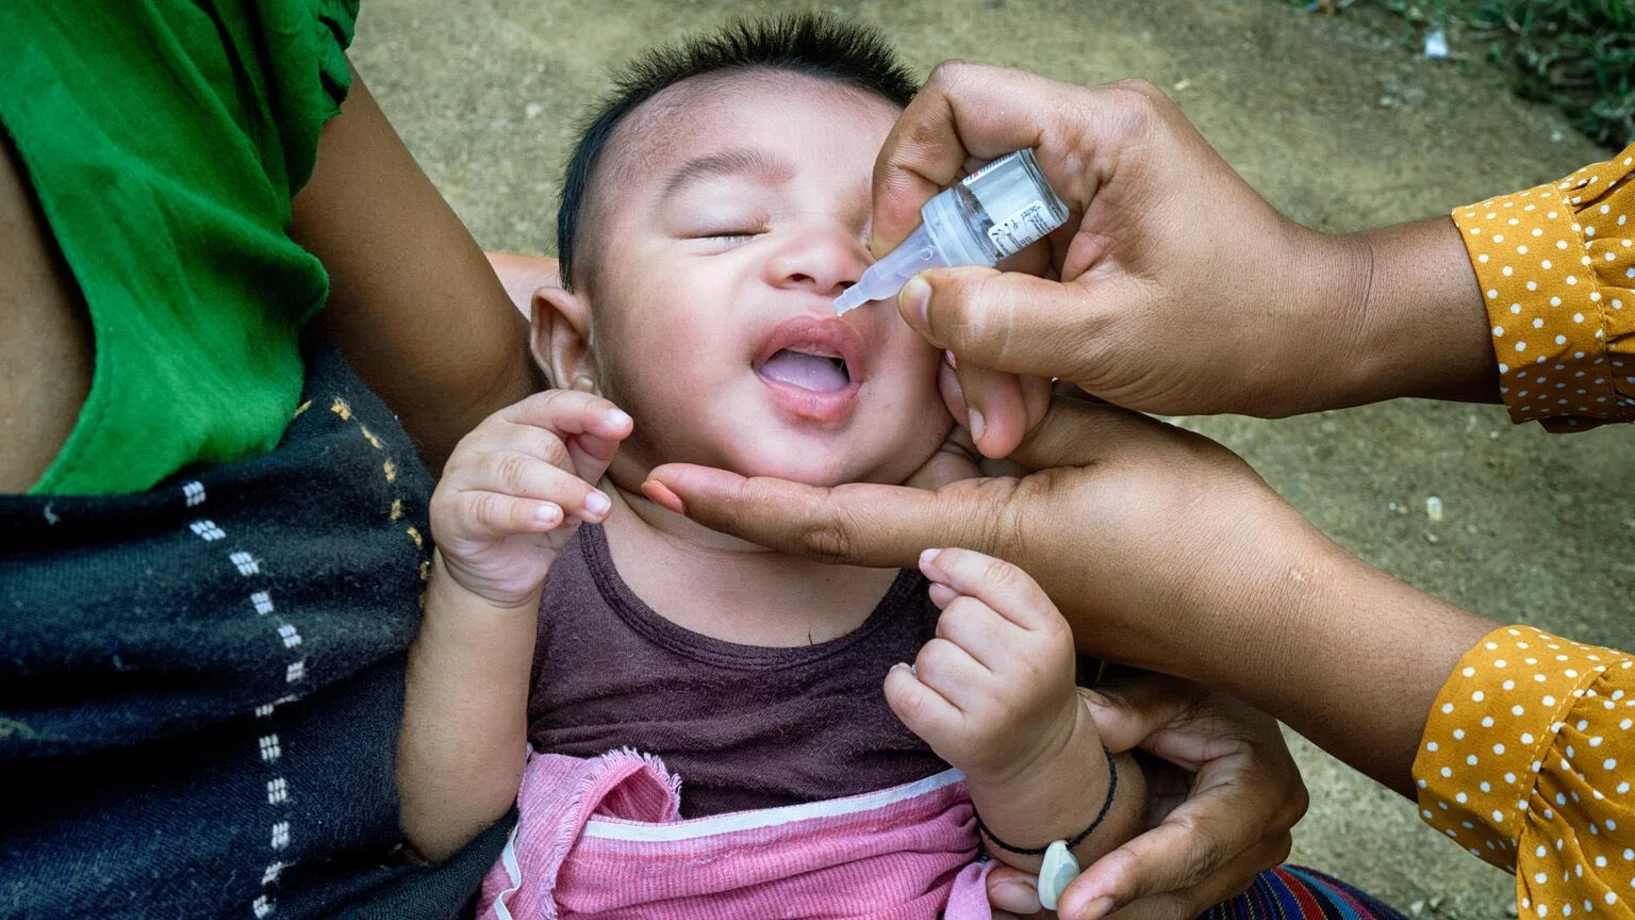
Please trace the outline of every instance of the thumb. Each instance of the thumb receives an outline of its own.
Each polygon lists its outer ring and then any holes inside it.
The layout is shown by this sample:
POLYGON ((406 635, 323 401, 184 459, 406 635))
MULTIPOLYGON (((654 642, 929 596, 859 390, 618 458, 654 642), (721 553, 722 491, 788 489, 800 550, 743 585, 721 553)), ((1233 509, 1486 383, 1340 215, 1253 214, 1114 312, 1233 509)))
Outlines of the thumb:
POLYGON ((990 906, 995 910, 1018 915, 1032 916, 1042 910, 1038 895, 1037 876, 1008 866, 1000 865, 990 872, 986 880, 990 906))
POLYGON ((1079 467, 1108 462, 1124 454, 1149 452, 1156 443, 1168 438, 1196 436, 1141 414, 1105 403, 1058 396, 1050 401, 1044 417, 1026 436, 1010 458, 1028 468, 1041 470, 1058 467, 1079 467))
POLYGON ((906 322, 934 345, 950 350, 962 365, 968 362, 1007 373, 1080 379, 1079 369, 1095 364, 1095 356, 1089 352, 1104 324, 1097 319, 1109 312, 1094 307, 1088 292, 1078 283, 1067 284, 1017 272, 1003 272, 983 266, 930 269, 912 278, 898 293, 898 309, 906 322))
POLYGON ((1148 737, 1171 723, 1196 703, 1198 690, 1194 684, 1162 675, 1143 673, 1124 681, 1094 689, 1081 689, 1079 693, 1090 713, 1105 746, 1116 753, 1135 749, 1148 737))

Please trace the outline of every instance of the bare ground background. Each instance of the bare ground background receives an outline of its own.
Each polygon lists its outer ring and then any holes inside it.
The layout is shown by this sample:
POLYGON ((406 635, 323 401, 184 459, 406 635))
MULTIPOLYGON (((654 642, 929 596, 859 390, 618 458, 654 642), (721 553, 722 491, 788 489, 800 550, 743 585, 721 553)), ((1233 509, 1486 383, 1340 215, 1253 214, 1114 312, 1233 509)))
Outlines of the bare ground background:
MULTIPOLYGON (((943 58, 960 57, 1026 67, 1063 80, 1089 83, 1139 75, 1167 89, 1232 164, 1277 207, 1304 223, 1336 232, 1441 213, 1455 206, 1552 179, 1605 155, 1550 108, 1516 101, 1490 68, 1420 59, 1361 16, 1320 17, 1270 0, 907 0, 826 4, 816 8, 878 24, 921 72, 943 58)), ((1472 609, 1604 644, 1634 648, 1635 508, 1625 494, 1635 456, 1635 434, 1611 428, 1561 438, 1510 425, 1502 409, 1403 402, 1277 422, 1218 417, 1190 423, 1242 453, 1269 481, 1342 544, 1407 581, 1472 609), (1446 516, 1437 524, 1424 511, 1427 497, 1440 497, 1446 516)), ((606 72, 643 47, 732 18, 814 6, 784 2, 469 0, 454 5, 413 0, 373 0, 365 4, 353 58, 414 153, 486 249, 551 252, 558 178, 579 112, 606 87, 606 72)), ((1313 794, 1312 812, 1296 831, 1295 860, 1343 876, 1407 912, 1456 920, 1509 917, 1513 883, 1417 822, 1412 806, 1371 784, 1297 738, 1291 738, 1313 794)))

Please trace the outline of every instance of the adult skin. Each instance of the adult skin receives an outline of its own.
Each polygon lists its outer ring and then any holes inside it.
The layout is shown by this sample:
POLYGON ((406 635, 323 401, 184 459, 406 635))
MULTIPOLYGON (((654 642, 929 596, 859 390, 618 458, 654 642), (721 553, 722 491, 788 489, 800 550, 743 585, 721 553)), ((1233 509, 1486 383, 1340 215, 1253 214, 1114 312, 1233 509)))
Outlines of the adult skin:
MULTIPOLYGON (((1482 298, 1457 229, 1445 218, 1343 236, 1321 234, 1282 217, 1232 171, 1162 93, 1142 82, 1083 88, 1000 68, 951 62, 938 68, 900 120, 876 165, 875 252, 885 252, 918 224, 918 207, 974 160, 1030 145, 1074 214, 1048 242, 1054 280, 976 267, 929 272, 904 287, 897 305, 908 323, 956 356, 960 385, 950 404, 969 406, 984 454, 1013 456, 1038 473, 953 484, 928 494, 868 485, 817 489, 679 465, 656 468, 651 489, 705 523, 771 546, 851 563, 902 565, 930 546, 968 546, 1013 562, 1036 577, 1073 623, 1083 651, 1216 686, 1267 711, 1385 785, 1411 796, 1410 770, 1430 705, 1457 660, 1495 624, 1417 591, 1370 567, 1324 537, 1232 453, 1198 436, 1099 401, 1059 398, 1041 423, 1025 411, 1021 375, 1058 376, 1119 407, 1171 414, 1230 412, 1274 417, 1408 396, 1495 400, 1498 380, 1482 298)), ((1064 897, 1063 916, 1077 916, 1108 891, 1086 875, 1064 897)))
POLYGON ((1162 92, 1140 80, 1083 88, 1004 68, 951 62, 938 67, 899 121, 876 164, 873 250, 886 253, 919 225, 919 205, 955 179, 969 163, 1032 145, 1047 177, 1071 207, 1069 221, 1049 239, 1050 264, 1060 282, 984 268, 928 271, 898 298, 905 320, 958 356, 966 400, 987 418, 980 445, 989 456, 1002 456, 1018 444, 1026 426, 993 401, 1019 385, 990 371, 1062 377, 1119 406, 1159 414, 1234 413, 1278 417, 1408 396, 1497 401, 1497 373, 1479 288, 1456 228, 1447 217, 1346 235, 1321 234, 1282 216, 1232 170, 1162 92))

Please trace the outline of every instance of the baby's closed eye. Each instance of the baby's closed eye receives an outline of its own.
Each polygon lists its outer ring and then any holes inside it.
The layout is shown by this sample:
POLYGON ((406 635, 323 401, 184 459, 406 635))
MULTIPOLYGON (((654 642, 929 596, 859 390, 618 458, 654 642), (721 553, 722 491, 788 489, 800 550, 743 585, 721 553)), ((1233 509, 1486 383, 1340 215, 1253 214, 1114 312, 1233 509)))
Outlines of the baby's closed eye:
POLYGON ((740 221, 736 222, 712 223, 703 225, 697 228, 683 231, 681 238, 690 242, 700 243, 712 249, 731 249, 744 244, 770 231, 770 225, 764 221, 740 221))

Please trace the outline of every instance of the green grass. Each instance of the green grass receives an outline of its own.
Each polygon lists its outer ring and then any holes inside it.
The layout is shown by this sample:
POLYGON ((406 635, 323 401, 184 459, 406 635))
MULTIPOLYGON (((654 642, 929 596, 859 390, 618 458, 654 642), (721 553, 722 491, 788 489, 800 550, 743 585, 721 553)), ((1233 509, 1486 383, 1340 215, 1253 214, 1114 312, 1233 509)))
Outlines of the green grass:
POLYGON ((1507 73, 1513 91, 1524 98, 1547 102, 1562 108, 1578 131, 1615 150, 1635 141, 1635 0, 1358 0, 1378 3, 1408 20, 1411 29, 1444 28, 1455 51, 1482 46, 1488 59, 1507 73))

